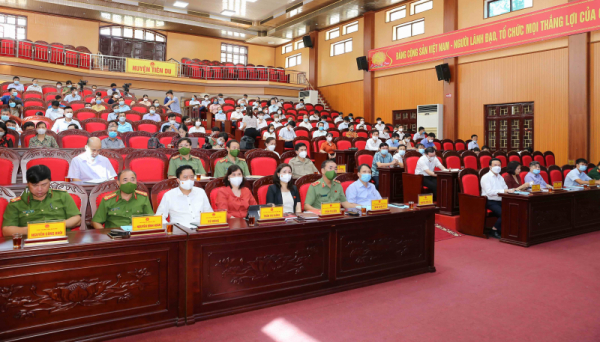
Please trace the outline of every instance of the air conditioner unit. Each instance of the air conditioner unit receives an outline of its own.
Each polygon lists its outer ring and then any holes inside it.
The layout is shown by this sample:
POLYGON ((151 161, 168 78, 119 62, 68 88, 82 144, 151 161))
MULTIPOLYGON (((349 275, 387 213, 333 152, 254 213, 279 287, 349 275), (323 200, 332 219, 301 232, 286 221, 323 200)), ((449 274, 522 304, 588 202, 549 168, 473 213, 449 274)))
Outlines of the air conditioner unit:
POLYGON ((417 127, 424 127, 426 133, 434 133, 437 139, 443 139, 443 104, 436 104, 432 105, 423 105, 417 106, 417 127))
POLYGON ((299 100, 304 100, 304 103, 318 104, 318 91, 314 90, 308 90, 306 91, 300 91, 299 94, 299 100))

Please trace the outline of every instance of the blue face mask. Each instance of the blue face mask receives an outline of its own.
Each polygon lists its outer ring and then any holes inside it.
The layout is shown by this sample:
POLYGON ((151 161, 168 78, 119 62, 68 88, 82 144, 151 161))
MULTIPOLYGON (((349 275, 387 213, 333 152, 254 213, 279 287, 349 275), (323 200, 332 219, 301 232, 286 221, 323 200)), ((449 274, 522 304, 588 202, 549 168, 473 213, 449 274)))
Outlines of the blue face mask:
POLYGON ((9 116, 7 115, 2 115, 1 117, 2 121, 6 122, 7 121, 9 120, 9 116))
POLYGON ((9 105, 12 109, 13 108, 16 106, 16 103, 12 102, 13 103, 9 103, 9 105))
POLYGON ((110 138, 114 138, 113 139, 117 137, 117 132, 111 131, 109 133, 108 131, 108 135, 110 138))
POLYGON ((404 156, 406 152, 405 150, 399 150, 399 152, 398 153, 402 156, 404 156))
POLYGON ((418 149, 419 153, 424 154, 425 150, 426 149, 418 149))
POLYGON ((12 126, 8 127, 9 129, 16 130, 16 127, 12 126))
POLYGON ((221 110, 219 110, 218 113, 220 113, 220 114, 224 112, 221 110))
POLYGON ((580 165, 579 168, 580 171, 583 172, 587 170, 587 165, 580 165))
POLYGON ((318 128, 321 132, 322 130, 323 132, 324 128, 323 126, 319 126, 318 128))
POLYGON ((361 180, 364 182, 369 182, 371 179, 371 174, 361 174, 361 180))
POLYGON ((532 173, 536 175, 540 174, 541 170, 539 169, 535 169, 531 171, 533 172, 532 173))
POLYGON ((382 149, 381 152, 382 155, 384 156, 388 154, 388 150, 386 149, 382 149))
POLYGON ((96 104, 101 104, 102 101, 100 100, 96 100, 96 104))
POLYGON ((306 122, 310 121, 306 118, 302 121, 306 122))

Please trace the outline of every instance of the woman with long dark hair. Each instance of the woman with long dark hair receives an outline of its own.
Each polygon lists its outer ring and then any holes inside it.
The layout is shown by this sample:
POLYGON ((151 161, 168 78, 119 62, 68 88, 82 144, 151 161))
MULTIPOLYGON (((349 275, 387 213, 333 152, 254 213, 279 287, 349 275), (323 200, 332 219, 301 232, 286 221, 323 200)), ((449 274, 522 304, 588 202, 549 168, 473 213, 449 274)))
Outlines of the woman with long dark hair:
POLYGON ((229 217, 240 218, 244 218, 247 216, 249 205, 257 205, 251 191, 245 185, 245 179, 243 171, 239 166, 234 164, 229 167, 223 178, 224 186, 219 189, 216 197, 215 210, 227 210, 229 217))
POLYGON ((273 184, 269 186, 267 194, 267 204, 283 205, 285 213, 301 213, 301 204, 299 192, 295 185, 289 185, 292 178, 292 169, 290 165, 285 163, 282 163, 277 167, 273 176, 273 184))

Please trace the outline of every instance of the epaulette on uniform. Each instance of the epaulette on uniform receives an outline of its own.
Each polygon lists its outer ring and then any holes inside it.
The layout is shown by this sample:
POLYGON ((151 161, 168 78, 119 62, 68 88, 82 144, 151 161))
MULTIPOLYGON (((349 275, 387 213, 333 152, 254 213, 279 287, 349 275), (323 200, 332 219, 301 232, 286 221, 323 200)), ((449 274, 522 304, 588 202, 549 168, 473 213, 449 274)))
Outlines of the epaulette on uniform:
POLYGON ((19 197, 16 197, 10 200, 11 203, 13 203, 21 200, 22 199, 20 195, 19 197))
POLYGON ((194 159, 201 159, 199 157, 195 156, 192 155, 191 158, 194 159))
POLYGON ((107 195, 103 198, 105 201, 110 199, 118 195, 114 192, 112 193, 107 195))
POLYGON ((320 181, 315 181, 317 182, 314 182, 310 185, 315 186, 319 185, 320 181))
POLYGON ((334 182, 338 182, 336 183, 340 184, 342 183, 338 180, 334 180, 334 182))
POLYGON ((136 193, 147 197, 148 196, 147 192, 142 191, 138 190, 135 190, 136 193))
POLYGON ((224 158, 220 160, 219 159, 219 163, 222 163, 227 161, 227 157, 224 158))

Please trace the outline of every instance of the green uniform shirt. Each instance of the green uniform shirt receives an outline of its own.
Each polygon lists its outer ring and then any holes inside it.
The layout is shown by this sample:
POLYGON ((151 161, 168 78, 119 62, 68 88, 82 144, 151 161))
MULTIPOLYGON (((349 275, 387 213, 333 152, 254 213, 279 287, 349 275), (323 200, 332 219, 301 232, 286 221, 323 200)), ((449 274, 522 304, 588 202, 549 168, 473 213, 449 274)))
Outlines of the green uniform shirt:
MULTIPOLYGON (((233 165, 228 158, 228 155, 222 159, 216 162, 215 169, 213 173, 213 177, 218 178, 223 177, 227 173, 227 169, 232 165, 233 165)), ((244 176, 249 176, 250 174, 246 163, 244 159, 235 158, 235 165, 238 165, 242 169, 244 176)))
POLYGON ((176 176, 176 171, 180 166, 184 165, 188 165, 192 166, 196 175, 202 175, 207 174, 203 166, 202 162, 200 158, 195 156, 190 156, 189 160, 184 158, 180 155, 174 157, 169 161, 168 176, 176 176))
POLYGON ((33 199, 33 195, 29 191, 24 192, 22 196, 11 199, 4 213, 3 222, 4 227, 10 226, 27 227, 28 222, 59 221, 65 220, 82 214, 69 193, 61 190, 49 189, 48 193, 44 200, 40 201, 33 199))
POLYGON ((105 228, 119 228, 122 226, 130 226, 132 223, 131 217, 134 215, 155 215, 147 193, 142 191, 136 190, 130 200, 126 201, 122 199, 120 190, 114 192, 105 196, 104 196, 91 222, 105 224, 105 228))
POLYGON ((596 167, 589 171, 588 176, 589 177, 592 179, 596 180, 600 180, 600 174, 597 167, 596 167))
POLYGON ((312 183, 307 192, 305 203, 310 205, 314 208, 320 210, 321 203, 342 202, 346 202, 347 200, 345 196, 343 188, 340 182, 334 179, 331 183, 331 187, 327 186, 324 180, 321 179, 313 183, 312 183))

